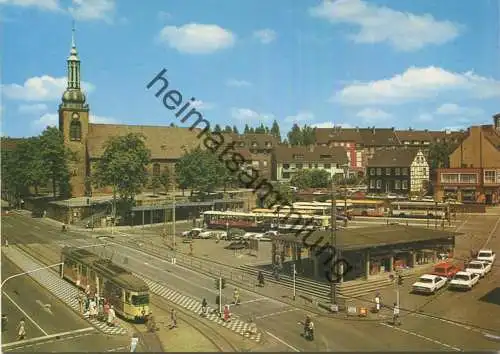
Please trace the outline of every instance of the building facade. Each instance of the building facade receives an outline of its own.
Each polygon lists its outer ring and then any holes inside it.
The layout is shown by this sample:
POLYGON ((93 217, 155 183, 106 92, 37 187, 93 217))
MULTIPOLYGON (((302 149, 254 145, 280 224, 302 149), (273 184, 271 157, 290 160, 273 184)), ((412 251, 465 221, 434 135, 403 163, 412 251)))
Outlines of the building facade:
POLYGON ((429 177, 429 167, 425 157, 420 149, 400 149, 396 150, 382 150, 376 151, 374 156, 368 163, 367 169, 368 173, 368 192, 377 194, 384 193, 394 193, 400 195, 417 195, 425 193, 429 177))
POLYGON ((335 147, 331 148, 327 147, 292 147, 280 145, 276 147, 273 156, 273 179, 282 182, 287 182, 291 180, 294 174, 303 169, 318 169, 327 171, 330 176, 342 175, 343 177, 347 177, 348 163, 347 153, 343 147, 335 147))
POLYGON ((466 137, 453 152, 449 156, 450 164, 450 168, 437 170, 435 184, 436 186, 435 195, 438 200, 441 200, 449 198, 464 202, 470 202, 492 204, 496 204, 500 202, 500 113, 493 117, 494 125, 471 126, 469 129, 466 137))

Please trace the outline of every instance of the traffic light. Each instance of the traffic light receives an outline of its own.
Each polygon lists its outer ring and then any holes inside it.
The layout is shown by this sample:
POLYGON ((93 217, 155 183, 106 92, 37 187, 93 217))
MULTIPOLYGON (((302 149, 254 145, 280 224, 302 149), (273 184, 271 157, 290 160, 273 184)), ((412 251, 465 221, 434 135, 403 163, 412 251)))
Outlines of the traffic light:
POLYGON ((226 283, 225 278, 218 278, 216 279, 215 280, 215 287, 218 291, 219 287, 219 286, 223 289, 225 289, 226 285, 226 283), (222 280, 222 282, 220 285, 220 280, 222 280))
POLYGON ((398 275, 398 285, 403 285, 403 279, 402 275, 398 275))

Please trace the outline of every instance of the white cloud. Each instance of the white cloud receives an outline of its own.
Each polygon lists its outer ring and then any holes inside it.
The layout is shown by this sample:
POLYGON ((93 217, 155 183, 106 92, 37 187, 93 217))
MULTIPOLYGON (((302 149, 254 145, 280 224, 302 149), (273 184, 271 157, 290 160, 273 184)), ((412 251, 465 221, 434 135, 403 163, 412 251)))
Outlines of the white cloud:
POLYGON ((230 87, 246 87, 251 86, 251 83, 247 81, 244 80, 230 79, 226 81, 226 85, 230 87))
POLYGON ((214 108, 215 106, 214 104, 206 102, 204 102, 200 100, 197 100, 193 102, 192 101, 191 105, 200 110, 210 110, 214 108))
MULTIPOLYGON (((67 81, 66 77, 55 78, 47 75, 44 75, 39 77, 33 77, 26 80, 22 85, 16 84, 8 84, 2 86, 3 91, 7 98, 26 101, 51 101, 60 99, 67 86, 67 81)), ((94 91, 94 86, 90 83, 82 82, 83 89, 86 93, 94 91)))
POLYGON ((433 120, 434 120, 434 118, 432 114, 426 113, 421 113, 423 114, 419 114, 417 118, 417 121, 424 122, 429 122, 433 120))
POLYGON ((336 127, 349 128, 353 128, 353 126, 349 124, 345 123, 334 124, 333 122, 324 122, 320 123, 316 123, 311 125, 312 127, 319 128, 331 128, 336 127))
POLYGON ((277 35, 275 31, 271 29, 263 29, 261 30, 255 31, 253 34, 254 37, 264 44, 268 44, 272 42, 276 39, 277 35))
POLYGON ((70 7, 69 11, 75 19, 82 21, 97 20, 103 20, 107 22, 111 22, 114 16, 115 12, 115 0, 72 0, 73 6, 75 7, 70 7))
POLYGON ((236 37, 232 32, 216 25, 209 25, 203 24, 191 23, 179 27, 173 26, 166 26, 160 31, 159 40, 180 52, 192 54, 207 54, 230 47, 235 43, 236 37))
MULTIPOLYGON (((38 119, 32 122, 32 128, 36 130, 36 131, 40 131, 44 130, 48 126, 58 126, 59 118, 58 114, 46 113, 38 119)), ((90 123, 105 124, 115 124, 119 122, 116 119, 109 117, 92 115, 91 113, 90 118, 90 123)))
POLYGON ((163 11, 159 11, 157 15, 159 20, 161 21, 165 21, 171 19, 172 17, 172 16, 169 12, 163 11))
POLYGON ((483 114, 484 112, 482 109, 470 107, 466 107, 462 106, 452 103, 445 103, 440 106, 436 109, 435 114, 442 115, 451 115, 455 116, 459 115, 466 116, 474 116, 483 114))
POLYGON ((56 11, 60 10, 59 4, 59 0, 0 0, 0 5, 9 5, 23 7, 37 7, 43 10, 56 11))
POLYGON ((455 39, 460 33, 462 26, 448 21, 438 21, 428 14, 418 15, 394 10, 387 7, 379 6, 360 0, 342 0, 332 1, 324 0, 320 5, 310 8, 309 12, 312 16, 328 20, 333 23, 343 23, 360 27, 359 31, 350 37, 355 43, 375 43, 386 42, 395 48, 402 51, 411 51, 418 50, 427 45, 440 45, 455 39))
POLYGON ((231 110, 231 114, 232 118, 245 122, 265 121, 269 121, 273 119, 274 119, 274 115, 266 113, 259 113, 250 109, 246 108, 232 108, 231 110))
POLYGON ((18 112, 22 114, 39 114, 48 110, 48 106, 46 104, 38 103, 36 104, 21 104, 18 108, 18 112))
POLYGON ((306 111, 300 111, 300 112, 293 116, 287 116, 285 119, 285 121, 291 123, 308 122, 312 121, 314 119, 314 115, 312 112, 306 111))
POLYGON ((463 73, 456 73, 447 71, 441 68, 432 66, 424 68, 411 67, 401 74, 396 75, 388 79, 365 82, 356 82, 335 93, 331 100, 346 104, 356 105, 365 104, 397 104, 434 97, 445 92, 462 93, 470 97, 484 99, 496 97, 500 97, 500 81, 490 78, 480 76, 471 71, 463 73))
POLYGON ((374 108, 366 108, 362 110, 358 112, 357 112, 356 116, 362 118, 363 118, 367 121, 380 120, 389 119, 392 115, 380 109, 374 108))

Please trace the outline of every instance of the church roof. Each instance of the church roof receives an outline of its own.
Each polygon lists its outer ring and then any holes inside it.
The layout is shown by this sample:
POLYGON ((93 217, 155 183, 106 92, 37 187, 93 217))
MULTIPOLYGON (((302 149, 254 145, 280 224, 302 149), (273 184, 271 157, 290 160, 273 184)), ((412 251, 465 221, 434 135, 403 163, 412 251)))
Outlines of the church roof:
POLYGON ((197 135, 202 131, 199 129, 193 129, 192 131, 187 128, 160 126, 127 125, 105 124, 94 124, 90 123, 89 128, 87 143, 89 158, 93 159, 100 158, 104 151, 104 146, 107 140, 113 136, 122 136, 131 133, 142 133, 146 138, 145 142, 147 147, 151 150, 151 159, 178 159, 184 155, 184 149, 190 150, 201 144, 203 146, 204 135, 198 140, 197 135))

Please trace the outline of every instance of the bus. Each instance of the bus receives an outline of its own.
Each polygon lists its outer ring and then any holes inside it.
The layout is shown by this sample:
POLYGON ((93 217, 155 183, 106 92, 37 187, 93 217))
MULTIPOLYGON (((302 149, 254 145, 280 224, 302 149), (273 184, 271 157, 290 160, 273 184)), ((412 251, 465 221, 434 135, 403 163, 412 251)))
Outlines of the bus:
POLYGON ((288 230, 296 230, 327 229, 330 224, 330 220, 329 216, 303 214, 296 212, 290 214, 286 212, 280 213, 275 212, 265 213, 244 213, 213 211, 208 211, 203 213, 204 221, 207 228, 212 229, 220 229, 239 228, 246 231, 265 232, 271 229, 288 230))
POLYGON ((385 201, 379 200, 352 200, 352 212, 354 216, 368 216, 381 217, 385 216, 385 201))
POLYGON ((446 203, 426 202, 422 201, 395 201, 390 204, 390 215, 396 217, 413 217, 436 218, 447 218, 449 211, 449 205, 446 203))
POLYGON ((86 250, 70 247, 64 247, 61 252, 61 273, 64 279, 71 282, 81 289, 86 289, 88 285, 91 291, 100 295, 100 297, 108 300, 110 305, 113 305, 117 314, 128 320, 140 322, 144 321, 149 312, 149 288, 145 281, 107 259, 101 258, 97 255, 86 250))

